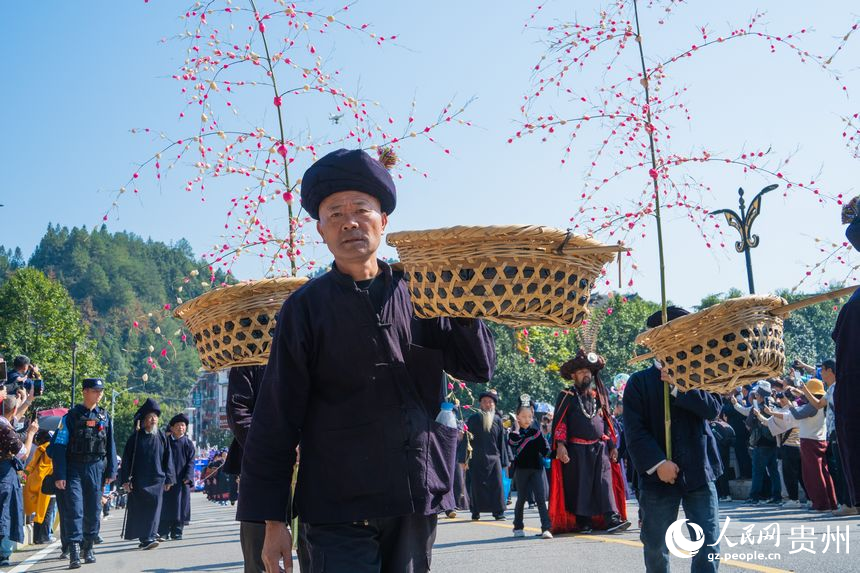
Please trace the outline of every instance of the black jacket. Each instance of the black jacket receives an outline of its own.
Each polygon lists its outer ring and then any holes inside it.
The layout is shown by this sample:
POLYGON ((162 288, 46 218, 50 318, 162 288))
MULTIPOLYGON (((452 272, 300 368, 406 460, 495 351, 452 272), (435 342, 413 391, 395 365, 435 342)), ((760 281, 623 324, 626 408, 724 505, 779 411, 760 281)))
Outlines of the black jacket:
POLYGON ((627 382, 623 398, 625 433, 629 455, 643 482, 679 488, 683 491, 691 491, 703 486, 722 475, 723 470, 716 442, 707 421, 716 419, 720 411, 721 403, 719 396, 700 390, 690 390, 670 399, 672 450, 672 461, 679 466, 680 472, 674 485, 663 484, 655 472, 648 476, 647 471, 666 458, 665 447, 664 402, 663 386, 659 370, 653 366, 645 370, 634 373, 627 382))
POLYGON ((226 415, 229 428, 233 434, 234 438, 229 448, 227 459, 222 470, 229 474, 239 475, 241 469, 244 445, 249 430, 256 400, 265 368, 264 366, 241 366, 231 368, 228 377, 228 387, 226 401, 226 415))
POLYGON ((244 450, 238 519, 245 521, 284 520, 288 517, 289 493, 297 447, 301 442, 301 461, 294 506, 304 521, 311 524, 348 522, 416 513, 431 515, 453 504, 452 488, 458 430, 435 423, 444 393, 442 370, 464 381, 488 381, 494 371, 495 353, 491 332, 479 320, 415 319, 406 280, 380 260, 385 289, 382 313, 376 314, 367 292, 357 288, 352 278, 335 269, 309 282, 289 297, 280 311, 268 362, 244 450))
POLYGON ((517 468, 528 469, 541 469, 545 467, 543 461, 550 451, 546 440, 540 430, 532 427, 516 432, 511 432, 508 437, 508 443, 513 452, 513 463, 517 468))

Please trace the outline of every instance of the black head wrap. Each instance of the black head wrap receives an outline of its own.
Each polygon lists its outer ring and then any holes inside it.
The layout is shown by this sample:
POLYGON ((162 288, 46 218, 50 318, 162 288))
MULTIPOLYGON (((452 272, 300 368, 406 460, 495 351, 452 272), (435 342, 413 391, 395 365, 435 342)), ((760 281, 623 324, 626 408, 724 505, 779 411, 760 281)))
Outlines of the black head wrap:
POLYGON ((188 426, 190 422, 188 417, 183 413, 177 413, 170 421, 167 427, 171 427, 180 422, 184 423, 188 426))
POLYGON ((302 179, 301 188, 301 199, 303 208, 315 219, 319 220, 319 207, 323 200, 334 193, 345 191, 359 191, 376 197, 380 202, 382 211, 389 214, 393 211, 396 205, 396 190, 394 182, 385 166, 362 150, 353 150, 339 149, 328 154, 321 158, 308 168, 302 179))
POLYGON ((161 411, 159 406, 157 402, 152 398, 147 398, 143 405, 139 408, 135 415, 135 420, 143 420, 147 414, 154 412, 156 415, 161 416, 161 411))
MULTIPOLYGON (((668 322, 689 314, 689 312, 682 308, 674 306, 669 306, 667 309, 668 322)), ((662 325, 662 311, 658 311, 647 318, 646 323, 647 328, 655 328, 662 325)))

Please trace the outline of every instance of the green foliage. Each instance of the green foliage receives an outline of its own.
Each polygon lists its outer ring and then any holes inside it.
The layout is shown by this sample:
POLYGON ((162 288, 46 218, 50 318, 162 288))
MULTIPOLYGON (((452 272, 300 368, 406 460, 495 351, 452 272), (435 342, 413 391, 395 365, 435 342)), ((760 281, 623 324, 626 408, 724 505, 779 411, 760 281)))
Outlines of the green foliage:
POLYGON ((46 384, 45 394, 38 402, 38 407, 68 406, 70 398, 72 367, 72 344, 77 343, 77 368, 78 380, 87 377, 104 376, 105 368, 98 351, 96 342, 91 338, 88 325, 83 321, 80 313, 66 289, 57 281, 49 278, 39 270, 31 268, 23 268, 15 271, 0 288, 0 352, 9 357, 19 354, 25 354, 40 367, 46 384))
POLYGON ((0 284, 2 284, 11 273, 25 266, 24 258, 20 248, 18 246, 14 249, 6 249, 0 245, 0 284))
POLYGON ((472 390, 475 396, 486 388, 495 388, 500 396, 500 409, 513 410, 516 406, 521 393, 527 393, 535 400, 554 402, 558 390, 563 387, 561 379, 554 373, 547 370, 545 366, 529 362, 528 357, 517 349, 518 343, 517 332, 521 331, 494 323, 486 322, 495 336, 498 361, 494 377, 488 385, 475 385, 472 390))
MULTIPOLYGON (((795 311, 784 322, 784 334, 786 349, 786 361, 789 365, 793 360, 798 359, 808 364, 815 364, 829 358, 835 358, 835 345, 830 335, 834 329, 839 310, 847 299, 843 299, 824 302, 795 311)), ((808 294, 791 294, 788 290, 777 293, 789 302, 793 302, 811 296, 808 294)))
MULTIPOLYGON (((173 307, 206 291, 210 282, 191 278, 196 269, 206 268, 205 263, 194 259, 190 245, 183 239, 172 245, 146 240, 129 233, 109 233, 104 226, 94 231, 49 225, 46 233, 29 261, 30 266, 41 269, 65 285, 90 324, 100 352, 108 366, 107 380, 122 387, 141 386, 147 393, 174 399, 184 398, 194 381, 200 364, 194 347, 181 341, 183 324, 172 316, 173 307), (148 361, 151 357, 157 365, 155 369, 148 361)), ((227 276, 218 271, 213 278, 216 285, 226 281, 227 276)))

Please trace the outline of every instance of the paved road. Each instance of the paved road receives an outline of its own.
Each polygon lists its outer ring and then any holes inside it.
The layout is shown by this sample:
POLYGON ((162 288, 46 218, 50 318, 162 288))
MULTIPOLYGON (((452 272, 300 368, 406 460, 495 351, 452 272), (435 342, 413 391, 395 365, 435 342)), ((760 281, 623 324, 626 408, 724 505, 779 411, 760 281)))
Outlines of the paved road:
MULTIPOLYGON (((510 521, 498 522, 485 518, 478 522, 462 519, 441 519, 433 557, 433 570, 437 572, 516 573, 606 572, 631 573, 644 570, 638 530, 634 528, 620 535, 558 536, 550 541, 531 536, 539 530, 536 510, 526 510, 527 538, 513 539, 510 521)), ((779 554, 779 559, 757 559, 750 563, 735 561, 722 563, 721 571, 786 571, 834 573, 860 570, 860 518, 830 519, 808 513, 764 506, 748 507, 735 502, 721 505, 721 519, 730 518, 727 539, 737 545, 731 549, 724 540, 722 550, 737 553, 762 552, 766 558, 770 553, 779 554), (843 540, 838 555, 833 538, 826 553, 822 537, 828 526, 848 532, 848 554, 843 540), (780 526, 780 544, 775 547, 775 539, 759 539, 762 529, 772 524, 780 526), (798 527, 812 528, 814 537, 807 528, 802 539, 798 527), (754 541, 741 544, 741 536, 754 541)), ((241 573, 243 569, 233 508, 210 504, 202 495, 194 494, 192 511, 194 519, 182 541, 167 542, 155 550, 141 551, 136 548, 137 542, 119 540, 123 514, 119 511, 103 523, 102 534, 106 542, 97 547, 98 564, 82 567, 81 573, 149 573, 192 572, 241 573)), ((57 560, 59 546, 35 546, 15 554, 7 573, 64 571, 69 563, 57 560)), ((672 571, 689 571, 689 560, 673 557, 672 571)), ((635 502, 630 504, 630 514, 636 516, 635 502)))

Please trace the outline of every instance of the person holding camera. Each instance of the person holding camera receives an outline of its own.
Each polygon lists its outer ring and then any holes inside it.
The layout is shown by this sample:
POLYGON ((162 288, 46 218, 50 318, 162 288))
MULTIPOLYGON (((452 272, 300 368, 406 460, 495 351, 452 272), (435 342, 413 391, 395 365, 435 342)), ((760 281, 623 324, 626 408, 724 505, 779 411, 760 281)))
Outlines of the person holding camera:
POLYGON ((773 405, 771 382, 762 379, 755 385, 752 393, 752 404, 747 419, 746 424, 750 434, 749 442, 752 449, 753 472, 750 496, 746 503, 756 505, 763 501, 770 505, 782 505, 781 480, 778 468, 777 447, 776 439, 767 427, 759 419, 755 413, 773 405), (769 478, 770 492, 765 491, 765 476, 769 478))
MULTIPOLYGON (((23 496, 18 471, 23 470, 23 463, 26 459, 32 446, 34 436, 39 429, 38 422, 34 421, 30 424, 23 441, 15 430, 12 422, 18 414, 18 410, 21 405, 17 395, 8 395, 0 403, 0 540, 8 539, 14 542, 22 543, 24 539, 23 527, 25 522, 23 496)), ((0 566, 9 565, 10 554, 2 554, 0 558, 0 566)))
POLYGON ((779 450, 779 456, 782 461, 782 475, 788 496, 788 500, 782 504, 782 508, 795 509, 803 507, 799 500, 799 489, 804 488, 802 478, 799 430, 797 422, 790 414, 789 409, 794 405, 795 395, 790 387, 786 387, 783 391, 774 394, 776 404, 772 407, 766 406, 760 411, 756 410, 756 416, 762 424, 766 425, 771 432, 777 439, 779 450))
POLYGON ((37 365, 33 364, 26 355, 17 355, 13 362, 13 369, 8 371, 7 375, 6 386, 21 387, 26 389, 28 394, 41 394, 38 391, 34 392, 34 389, 38 390, 37 386, 40 386, 42 379, 41 373, 37 365))
POLYGON ((57 490, 63 491, 62 498, 61 517, 64 521, 69 545, 70 570, 81 567, 81 552, 86 563, 95 563, 93 545, 99 535, 102 506, 102 493, 103 481, 110 484, 116 477, 116 451, 114 442, 112 421, 105 409, 98 406, 104 392, 104 382, 98 378, 83 379, 83 403, 75 406, 64 416, 49 448, 49 453, 54 463, 53 473, 57 490))

